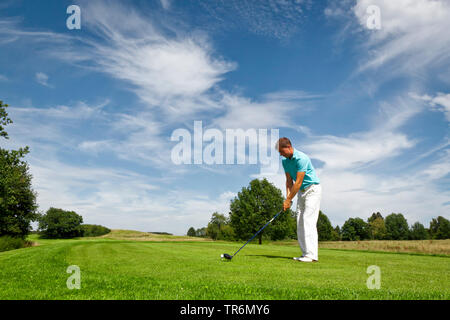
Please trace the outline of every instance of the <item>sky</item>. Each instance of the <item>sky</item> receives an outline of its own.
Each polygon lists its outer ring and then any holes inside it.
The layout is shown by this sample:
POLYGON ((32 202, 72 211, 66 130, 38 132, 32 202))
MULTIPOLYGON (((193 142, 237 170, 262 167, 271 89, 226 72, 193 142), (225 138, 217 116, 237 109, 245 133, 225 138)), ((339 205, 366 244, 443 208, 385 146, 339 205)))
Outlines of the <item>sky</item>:
MULTIPOLYGON (((184 235, 190 227, 201 228, 207 225, 214 211, 228 216, 230 201, 253 179, 266 178, 285 193, 285 176, 276 153, 278 170, 265 171, 259 155, 256 162, 239 163, 237 155, 232 162, 208 162, 204 155, 215 145, 215 157, 221 148, 227 151, 226 131, 241 129, 289 137, 295 148, 307 154, 315 167, 323 189, 321 208, 334 226, 341 226, 350 217, 368 218, 374 211, 383 214, 402 213, 410 225, 418 221, 428 227, 431 219, 440 215, 450 219, 450 32, 450 2, 443 0, 337 0, 333 1, 291 0, 201 0, 103 1, 3 0, 0 5, 0 100, 9 105, 7 110, 14 123, 6 127, 10 140, 0 139, 0 147, 10 149, 29 146, 30 152, 25 159, 29 165, 40 211, 45 213, 51 207, 74 211, 83 216, 84 223, 103 225, 113 229, 127 229, 184 235), (189 161, 179 164, 174 159, 181 142, 178 132, 188 133, 191 153, 182 153, 189 161), (79 12, 67 9, 72 5, 78 6, 79 12), (203 135, 195 135, 196 123, 203 135)), ((270 156, 274 151, 269 138, 250 141, 241 153, 250 157, 251 146, 270 156)))

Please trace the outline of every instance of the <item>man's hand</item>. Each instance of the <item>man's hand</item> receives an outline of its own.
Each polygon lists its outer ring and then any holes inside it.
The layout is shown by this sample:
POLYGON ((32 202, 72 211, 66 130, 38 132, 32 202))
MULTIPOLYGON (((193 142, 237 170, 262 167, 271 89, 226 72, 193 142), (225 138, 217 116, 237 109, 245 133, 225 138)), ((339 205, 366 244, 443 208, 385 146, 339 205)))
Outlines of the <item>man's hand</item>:
POLYGON ((286 199, 283 204, 283 211, 285 211, 290 208, 292 204, 292 200, 288 199, 286 199))

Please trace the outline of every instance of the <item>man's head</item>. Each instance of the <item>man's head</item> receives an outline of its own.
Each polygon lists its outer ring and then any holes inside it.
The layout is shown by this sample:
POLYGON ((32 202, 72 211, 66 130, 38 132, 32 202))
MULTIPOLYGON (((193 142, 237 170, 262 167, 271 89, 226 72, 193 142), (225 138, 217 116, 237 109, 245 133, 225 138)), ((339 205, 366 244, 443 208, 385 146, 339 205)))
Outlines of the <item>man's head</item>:
POLYGON ((282 138, 280 138, 276 144, 275 148, 278 150, 281 156, 288 158, 292 157, 294 150, 292 146, 291 142, 288 138, 284 137, 282 138))

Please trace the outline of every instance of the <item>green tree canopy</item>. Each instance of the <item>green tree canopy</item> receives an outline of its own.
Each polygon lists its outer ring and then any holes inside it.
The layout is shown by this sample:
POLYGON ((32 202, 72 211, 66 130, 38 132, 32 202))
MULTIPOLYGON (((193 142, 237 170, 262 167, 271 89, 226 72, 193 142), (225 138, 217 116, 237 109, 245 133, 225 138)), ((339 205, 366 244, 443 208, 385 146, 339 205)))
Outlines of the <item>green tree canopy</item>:
POLYGON ((39 220, 39 231, 40 235, 44 238, 70 238, 79 237, 83 236, 83 230, 82 226, 83 220, 81 216, 77 214, 73 211, 66 211, 62 209, 50 208, 39 220))
MULTIPOLYGON (((231 202, 230 207, 230 223, 236 235, 240 239, 248 239, 260 229, 278 212, 282 209, 284 199, 280 190, 265 179, 261 180, 255 179, 250 182, 249 187, 244 187, 231 202)), ((263 234, 266 234, 270 239, 275 240, 282 239, 288 236, 291 232, 292 223, 290 223, 291 209, 283 213, 258 235, 260 245, 262 241, 263 234)))
POLYGON ((378 218, 382 219, 383 221, 384 219, 380 212, 375 212, 377 213, 373 213, 371 216, 371 217, 368 218, 368 223, 372 222, 373 221, 378 218))
POLYGON ((5 137, 3 138, 9 139, 9 137, 7 133, 3 127, 9 124, 13 122, 12 121, 8 116, 6 109, 8 106, 7 104, 3 104, 3 101, 0 101, 0 137, 5 137))
POLYGON ((342 228, 341 233, 342 240, 348 240, 352 241, 357 240, 361 240, 368 239, 368 225, 365 221, 360 218, 349 218, 344 224, 342 228))
POLYGON ((409 236, 409 226, 403 214, 399 213, 397 214, 393 213, 385 217, 386 236, 388 240, 407 240, 409 236))
POLYGON ((190 227, 187 233, 187 236, 195 237, 196 235, 196 233, 195 228, 191 227, 190 227))
POLYGON ((217 240, 233 240, 234 236, 234 233, 231 226, 229 224, 229 220, 225 215, 214 212, 210 221, 208 224, 206 231, 206 235, 212 239, 217 240))
POLYGON ((429 238, 429 235, 426 229, 421 223, 417 222, 411 226, 410 234, 409 235, 409 239, 414 240, 424 240, 429 238))
POLYGON ((430 223, 430 234, 433 240, 434 239, 450 239, 450 221, 443 217, 442 216, 438 216, 437 220, 433 218, 431 222, 430 223))
POLYGON ((386 234, 387 234, 385 223, 383 217, 380 215, 375 217, 372 215, 373 216, 368 219, 368 227, 369 237, 370 239, 381 240, 386 238, 386 234))
POLYGON ((317 223, 318 239, 320 241, 327 241, 334 240, 333 229, 332 225, 327 216, 321 211, 319 211, 319 215, 317 223))
MULTIPOLYGON (((8 236, 24 238, 31 230, 31 222, 38 218, 36 199, 36 194, 32 189, 31 181, 32 177, 29 171, 28 164, 22 160, 29 151, 28 147, 17 150, 6 150, 0 147, 0 236, 8 235, 8 236)), ((12 122, 6 111, 7 105, 0 101, 0 137, 9 138, 4 126, 12 122)))

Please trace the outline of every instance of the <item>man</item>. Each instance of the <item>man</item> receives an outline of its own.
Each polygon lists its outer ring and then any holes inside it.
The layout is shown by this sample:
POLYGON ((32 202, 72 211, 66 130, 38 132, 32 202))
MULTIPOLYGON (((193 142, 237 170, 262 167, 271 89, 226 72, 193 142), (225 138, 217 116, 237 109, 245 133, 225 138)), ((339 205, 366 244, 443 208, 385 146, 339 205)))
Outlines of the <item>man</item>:
POLYGON ((302 257, 294 257, 294 260, 305 262, 313 262, 318 261, 318 243, 317 222, 319 214, 321 195, 321 188, 320 181, 310 160, 307 155, 293 148, 291 142, 288 138, 284 137, 278 140, 276 147, 283 158, 282 162, 286 177, 286 199, 283 205, 284 211, 291 207, 293 198, 298 194, 297 199, 297 232, 298 240, 302 253, 302 257))

